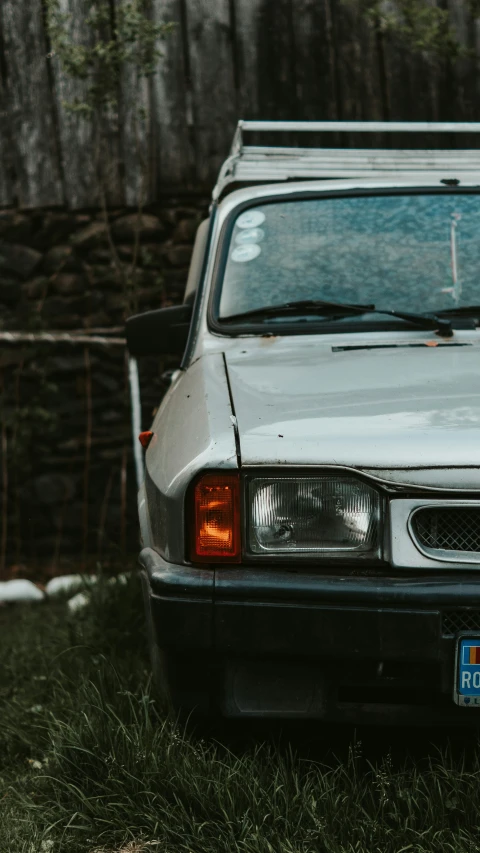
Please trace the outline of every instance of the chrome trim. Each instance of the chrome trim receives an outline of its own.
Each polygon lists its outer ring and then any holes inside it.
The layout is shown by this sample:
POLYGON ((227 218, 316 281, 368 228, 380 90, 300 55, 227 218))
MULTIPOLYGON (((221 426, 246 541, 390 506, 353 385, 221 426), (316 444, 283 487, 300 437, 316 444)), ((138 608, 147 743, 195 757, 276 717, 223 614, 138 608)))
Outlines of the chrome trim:
POLYGON ((432 550, 432 554, 419 547, 409 528, 409 521, 413 513, 419 508, 437 508, 460 507, 471 508, 480 507, 480 501, 451 500, 447 498, 431 499, 392 497, 389 502, 390 540, 390 557, 392 566, 399 569, 454 570, 464 569, 472 571, 480 569, 480 554, 467 557, 464 551, 452 560, 452 552, 448 552, 448 559, 432 550))
MULTIPOLYGON (((461 493, 466 492, 470 494, 480 491, 480 485, 476 488, 460 488, 428 485, 423 483, 413 483, 407 480, 391 480, 373 473, 374 469, 331 463, 321 463, 306 464, 300 465, 292 463, 283 463, 279 465, 268 465, 268 470, 283 472, 287 475, 290 469, 301 469, 309 477, 309 469, 316 473, 335 471, 348 473, 389 488, 391 492, 395 492, 400 495, 404 491, 416 490, 423 493, 428 492, 443 494, 450 492, 461 493)), ((257 463, 243 464, 242 469, 247 472, 253 472, 262 469, 257 463)), ((393 472, 407 472, 407 469, 392 469, 393 472)), ((425 467, 425 471, 438 469, 425 467)))
POLYGON ((419 132, 424 133, 435 132, 466 132, 470 133, 480 132, 480 122, 452 122, 408 121, 279 121, 257 120, 239 120, 235 136, 236 141, 241 143, 241 132, 282 132, 286 131, 303 132, 323 132, 327 131, 344 132, 419 132))
POLYGON ((412 526, 413 519, 418 512, 422 510, 433 509, 464 508, 469 509, 480 508, 480 501, 442 501, 418 506, 410 513, 407 524, 408 531, 416 548, 425 556, 430 559, 435 559, 443 562, 456 563, 467 563, 480 564, 480 552, 468 552, 429 548, 421 544, 418 540, 412 526))

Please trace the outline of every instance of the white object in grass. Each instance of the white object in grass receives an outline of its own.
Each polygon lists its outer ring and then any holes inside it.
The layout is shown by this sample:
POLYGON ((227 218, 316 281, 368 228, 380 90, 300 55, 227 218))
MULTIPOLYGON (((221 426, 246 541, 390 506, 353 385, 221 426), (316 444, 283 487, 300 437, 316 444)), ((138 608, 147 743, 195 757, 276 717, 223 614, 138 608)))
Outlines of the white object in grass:
POLYGON ((71 613, 76 613, 82 610, 90 604, 90 596, 83 592, 79 592, 68 601, 68 607, 71 613))
POLYGON ((113 576, 108 579, 108 585, 112 586, 116 585, 125 586, 128 582, 131 572, 124 572, 113 576))
POLYGON ((96 582, 97 578, 96 576, 86 576, 79 574, 70 574, 51 578, 46 585, 45 590, 47 595, 52 596, 62 593, 76 592, 86 585, 96 582))
POLYGON ((16 579, 4 582, 0 582, 0 602, 6 603, 28 601, 42 601, 45 597, 43 592, 31 581, 24 579, 16 579))

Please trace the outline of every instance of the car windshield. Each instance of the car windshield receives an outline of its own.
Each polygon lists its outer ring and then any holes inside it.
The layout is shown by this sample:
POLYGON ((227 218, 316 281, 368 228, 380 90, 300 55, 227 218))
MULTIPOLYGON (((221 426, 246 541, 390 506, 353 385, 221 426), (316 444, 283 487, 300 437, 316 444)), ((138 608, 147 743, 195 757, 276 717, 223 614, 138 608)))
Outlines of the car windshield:
MULTIPOLYGON (((336 302, 374 304, 379 308, 425 313, 480 303, 480 199, 478 194, 447 193, 385 195, 287 200, 256 205, 237 216, 231 234, 220 299, 219 318, 299 300, 327 300, 336 302)), ((274 317, 267 317, 264 322, 275 321, 274 317)))

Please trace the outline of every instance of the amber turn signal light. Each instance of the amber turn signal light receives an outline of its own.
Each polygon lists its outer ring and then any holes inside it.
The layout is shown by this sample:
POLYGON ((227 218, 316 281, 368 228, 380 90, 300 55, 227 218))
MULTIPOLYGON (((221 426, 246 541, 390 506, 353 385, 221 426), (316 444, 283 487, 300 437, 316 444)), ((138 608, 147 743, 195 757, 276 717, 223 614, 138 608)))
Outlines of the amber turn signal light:
POLYGON ((206 474, 195 484, 193 497, 194 505, 194 513, 191 562, 222 562, 239 563, 241 558, 240 513, 240 485, 239 474, 235 472, 226 474, 206 474))
POLYGON ((144 449, 147 449, 149 445, 154 433, 151 431, 145 431, 140 433, 138 437, 141 444, 144 449))

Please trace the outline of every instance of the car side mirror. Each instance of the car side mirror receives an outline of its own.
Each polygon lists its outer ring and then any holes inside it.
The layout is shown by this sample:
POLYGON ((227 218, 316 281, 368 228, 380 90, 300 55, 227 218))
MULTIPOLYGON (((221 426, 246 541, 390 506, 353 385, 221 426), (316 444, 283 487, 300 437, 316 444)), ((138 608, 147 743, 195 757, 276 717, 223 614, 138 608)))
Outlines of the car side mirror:
POLYGON ((134 357, 173 354, 183 355, 187 342, 193 310, 192 304, 183 304, 183 305, 154 310, 132 316, 126 320, 126 335, 127 345, 130 355, 134 357))

